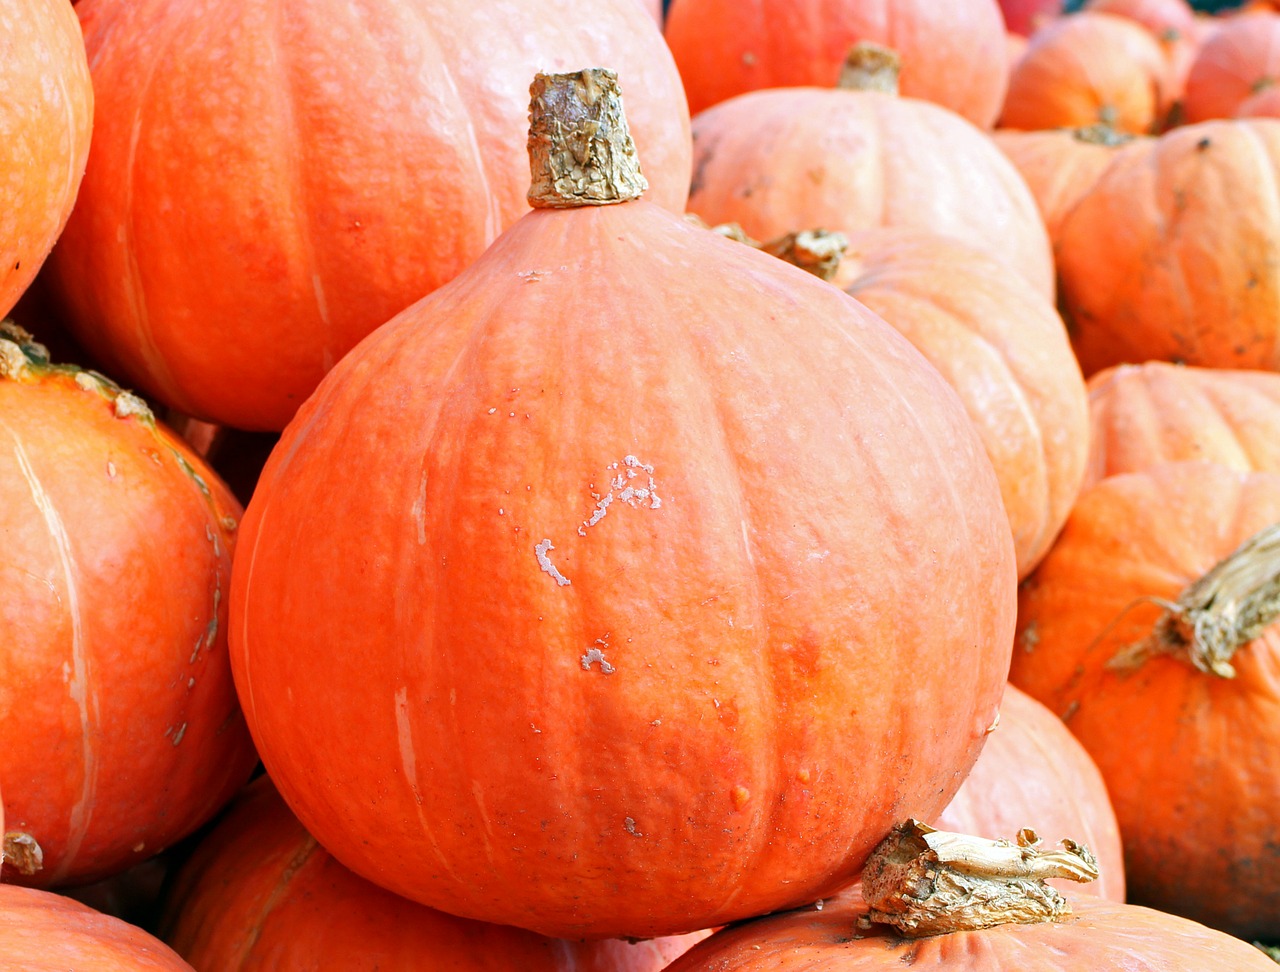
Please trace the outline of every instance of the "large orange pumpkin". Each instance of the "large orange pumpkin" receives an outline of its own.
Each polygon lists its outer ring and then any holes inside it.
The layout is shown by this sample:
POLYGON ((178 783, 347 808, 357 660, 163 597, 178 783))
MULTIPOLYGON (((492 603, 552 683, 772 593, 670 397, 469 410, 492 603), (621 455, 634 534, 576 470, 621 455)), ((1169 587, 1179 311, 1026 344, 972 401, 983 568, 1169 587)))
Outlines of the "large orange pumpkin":
POLYGON ((226 651, 227 596, 239 506, 199 458, 153 419, 142 402, 89 372, 47 364, 11 330, 0 339, 0 492, 6 552, 0 612, 0 764, 7 820, 5 880, 51 886, 90 882, 157 853, 207 820, 247 778, 256 758, 235 698, 226 651))
POLYGON ((633 93, 636 139, 651 171, 655 201, 681 212, 690 178, 687 118, 679 77, 652 19, 635 0, 446 1, 442 0, 274 0, 86 0, 79 5, 98 95, 94 149, 78 205, 50 264, 77 335, 113 373, 186 414, 248 429, 280 429, 336 360, 373 328, 458 273, 526 209, 527 165, 522 151, 528 78, 535 72, 605 62, 615 65, 633 93))
POLYGON ((674 0, 669 11, 665 33, 687 90, 690 108, 695 114, 734 96, 759 89, 800 86, 829 87, 837 82, 846 53, 857 42, 872 42, 896 49, 903 56, 903 91, 907 96, 933 102, 955 111, 979 127, 990 127, 999 111, 1007 80, 1003 65, 1004 27, 996 0, 780 0, 674 0))
POLYGON ((1184 102, 1185 118, 1191 122, 1233 117, 1246 99, 1268 87, 1280 83, 1280 13, 1249 13, 1230 18, 1200 47, 1187 75, 1184 102))
POLYGON ((93 119, 93 95, 83 41, 74 12, 67 0, 0 0, 0 163, 0 315, 3 319, 36 275, 67 220, 84 173, 93 119))
POLYGON ((993 462, 1013 532, 1019 577, 1027 575, 1048 549, 1070 511, 1080 487, 1088 446, 1088 415, 1084 383, 1061 320, 1050 302, 997 260, 956 240, 920 231, 878 230, 853 235, 834 281, 903 333, 957 390, 993 462))
MULTIPOLYGON (((903 337, 844 293, 782 262, 640 201, 533 212, 513 226, 462 276, 378 330, 335 369, 285 432, 249 504, 232 581, 233 663, 247 718, 271 776, 307 828, 345 865, 391 890, 443 910, 565 937, 662 935, 699 929, 815 898, 845 882, 890 824, 904 813, 936 814, 960 784, 994 715, 1012 645, 1013 542, 990 463, 956 395, 903 337)), ((593 188, 604 158, 622 158, 600 77, 575 82, 593 125, 594 161, 565 163, 593 188)))
POLYGON ((167 895, 161 925, 164 939, 196 969, 240 972, 330 968, 353 972, 420 972, 428 955, 431 968, 469 972, 657 972, 707 933, 632 943, 616 939, 587 942, 551 939, 515 928, 458 918, 400 898, 353 874, 330 856, 293 816, 265 776, 251 784, 183 866, 167 895))
POLYGON ((1107 478, 1083 495, 1056 546, 1023 588, 1011 680, 1061 716, 1094 759, 1106 781, 1121 827, 1130 900, 1201 921, 1245 938, 1274 935, 1280 907, 1280 776, 1274 771, 1280 740, 1280 629, 1238 597, 1239 571, 1252 571, 1274 585, 1277 572, 1274 550, 1201 587, 1211 604, 1168 610, 1181 594, 1257 532, 1280 521, 1280 474, 1242 472, 1208 462, 1178 462, 1107 478), (1236 611, 1258 626, 1241 633, 1231 619, 1236 611), (1241 637, 1245 640, 1228 663, 1223 657, 1241 637))

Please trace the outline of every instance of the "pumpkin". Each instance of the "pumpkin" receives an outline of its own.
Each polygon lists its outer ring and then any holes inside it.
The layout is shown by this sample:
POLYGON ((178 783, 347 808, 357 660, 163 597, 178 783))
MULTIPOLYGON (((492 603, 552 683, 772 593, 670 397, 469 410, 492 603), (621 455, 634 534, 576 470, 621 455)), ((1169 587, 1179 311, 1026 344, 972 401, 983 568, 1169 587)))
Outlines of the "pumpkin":
POLYGON ((1120 134, 1107 126, 1097 125, 1084 128, 1029 131, 1002 129, 992 133, 995 143, 1012 163, 1025 180, 1044 220, 1051 243, 1056 244, 1065 216, 1094 184, 1110 162, 1117 148, 1133 140, 1134 136, 1120 134))
POLYGON ((1112 365, 1156 359, 1217 368, 1273 370, 1280 366, 1275 307, 1280 297, 1280 239, 1271 201, 1280 171, 1280 120, 1254 119, 1247 121, 1216 121, 1181 127, 1155 139, 1126 145, 1063 221, 1057 244, 1062 306, 1085 376, 1112 365))
POLYGON ((1161 87, 1166 71, 1164 56, 1157 42, 1147 31, 1130 20, 1108 14, 1082 13, 1056 20, 1032 36, 1026 52, 1012 70, 1000 121, 1001 127, 1025 130, 1078 127, 1102 124, 1119 131, 1138 134, 1155 128, 1161 101, 1161 87))
POLYGON ((237 972, 253 970, 339 968, 350 971, 417 972, 428 955, 433 967, 468 972, 657 972, 706 933, 633 943, 615 939, 587 942, 550 939, 519 929, 459 918, 402 899, 354 875, 320 847, 289 811, 266 776, 249 785, 181 869, 168 894, 161 926, 164 939, 195 968, 237 972))
POLYGON ((1089 0, 1085 7, 1087 11, 1117 15, 1137 22, 1150 32, 1159 44, 1164 54, 1167 67, 1162 83, 1161 113, 1166 113, 1181 99, 1185 89, 1186 77, 1199 46, 1200 32, 1195 14, 1186 0, 1089 0))
POLYGON ((1147 362, 1140 365, 1122 365, 1099 372, 1089 381, 1090 453, 1086 471, 1086 486, 1108 476, 1139 471, 1167 461, 1206 460, 1239 470, 1280 472, 1280 376, 1272 372, 1238 371, 1176 366, 1161 362, 1147 362))
POLYGON ((1063 0, 1000 0, 1000 6, 1008 31, 1028 38, 1038 27, 1062 14, 1063 0))
POLYGON ((0 318, 5 317, 36 275, 67 220, 84 173, 93 119, 93 98, 84 46, 73 9, 65 0, 0 0, 0 116, 0 178, 4 202, 0 209, 0 318))
POLYGON ((0 883, 0 952, 7 967, 25 972, 127 972, 195 972, 192 968, 164 944, 140 929, 115 918, 109 917, 75 901, 49 892, 0 883))
POLYGON ((684 82, 691 111, 696 114, 732 97, 760 89, 803 86, 830 87, 837 82, 846 53, 857 43, 870 42, 896 49, 903 59, 902 89, 905 95, 947 107, 981 128, 989 128, 997 116, 1007 82, 1003 66, 1004 28, 996 0, 953 0, 942 5, 934 0, 760 0, 745 4, 738 0, 674 0, 668 12, 665 34, 684 82))
MULTIPOLYGON (((1002 260, 1048 297, 1054 293, 1053 261, 1043 223, 1022 178, 985 135, 958 116, 929 103, 875 90, 782 88, 743 94, 696 116, 693 126, 695 170, 688 208, 710 224, 737 223, 753 238, 768 239, 815 227, 846 233, 883 226, 921 229, 955 237, 1002 260)), ((851 56, 857 61, 879 52, 860 47, 851 56)), ((872 83, 892 85, 892 65, 887 78, 874 77, 872 83)))
POLYGON ((571 208, 538 207, 452 283, 385 324, 333 370, 283 434, 247 510, 231 588, 233 667, 250 726, 270 775, 301 822, 345 866, 395 892, 441 910, 563 937, 647 937, 693 931, 813 899, 845 883, 894 819, 941 810, 968 769, 993 718, 1012 644, 1013 544, 992 468, 957 396, 905 339, 843 292, 774 258, 695 226, 640 198, 608 71, 540 80, 534 102, 535 198, 571 208), (546 148, 546 107, 563 96, 590 126, 574 150, 546 148), (574 186, 615 204, 573 205, 574 186))
POLYGON ((226 649, 227 596, 239 506, 199 458, 153 419, 143 402, 94 373, 48 363, 41 348, 9 328, 0 339, 0 441, 3 445, 0 482, 6 541, 6 581, 0 601, 0 770, 6 813, 4 880, 50 887, 92 882, 153 855, 206 821, 247 778, 256 758, 237 704, 226 649))
POLYGON ((1239 118, 1262 117, 1280 118, 1280 87, 1272 85, 1263 88, 1240 103, 1234 115, 1239 118))
POLYGON ((1276 539, 1245 542, 1280 520, 1280 473, 1243 472, 1208 462, 1175 462, 1105 479, 1083 495, 1056 546, 1021 590, 1018 640, 1010 680, 1059 714, 1096 762, 1106 782, 1122 830, 1129 900, 1192 918, 1244 938, 1274 935, 1280 904, 1280 780, 1273 768, 1280 732, 1280 632, 1258 605, 1257 581, 1276 584, 1276 539))
POLYGON ((1184 101, 1185 118, 1190 122, 1233 117, 1248 98, 1280 81, 1280 15, 1273 13, 1254 13, 1228 18, 1200 48, 1188 71, 1184 101))
POLYGON ((1006 57, 1008 67, 1011 71, 1026 51, 1028 44, 1028 40, 1025 36, 1009 31, 1006 35, 1006 57))
MULTIPOLYGON (((1125 900, 1124 862, 1118 824, 1104 781, 1090 756, 1055 714, 1014 686, 1008 684, 1001 704, 999 720, 991 729, 982 752, 959 791, 934 822, 938 828, 995 839, 1005 838, 1033 821, 1038 832, 1051 840, 1068 836, 1085 842, 1099 861, 1100 878, 1078 889, 1119 903, 1125 900)), ((1050 882, 1061 891, 1067 888, 1060 882, 1050 882)))
POLYGON ((528 78, 535 71, 603 61, 617 65, 635 92, 636 138, 652 172, 655 201, 681 212, 689 179, 688 131, 679 77, 652 20, 635 0, 442 3, 437 0, 378 0, 253 3, 239 0, 87 0, 78 6, 99 95, 94 150, 78 205, 51 261, 54 281, 78 337, 111 372, 187 415, 250 430, 281 429, 333 363, 375 326, 457 274, 527 208, 523 139, 528 78), (579 28, 591 10, 592 28, 579 28))
POLYGON ((1061 319, 1050 302, 992 257, 950 238, 917 231, 876 230, 853 235, 834 282, 889 322, 917 347, 959 393, 994 465, 1013 533, 1019 577, 1027 575, 1046 552, 1066 518, 1079 491, 1088 447, 1088 415, 1084 385, 1061 319))

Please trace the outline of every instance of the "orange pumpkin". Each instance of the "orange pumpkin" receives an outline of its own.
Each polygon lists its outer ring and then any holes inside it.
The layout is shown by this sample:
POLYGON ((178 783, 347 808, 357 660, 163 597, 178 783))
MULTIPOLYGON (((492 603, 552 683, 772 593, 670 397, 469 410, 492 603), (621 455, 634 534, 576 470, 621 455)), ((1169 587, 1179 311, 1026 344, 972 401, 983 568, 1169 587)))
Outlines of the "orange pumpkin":
POLYGON ((858 42, 871 42, 898 50, 903 60, 902 89, 905 95, 947 107, 981 128, 989 128, 998 113, 1007 82, 1003 66, 1004 26, 995 0, 955 0, 941 5, 935 0, 755 0, 674 0, 668 12, 665 35, 685 84, 690 110, 695 114, 735 96, 758 89, 801 86, 829 87, 837 82, 846 53, 858 42))
POLYGON ((84 173, 93 119, 93 96, 83 42, 73 9, 65 0, 0 0, 0 92, 0 185, 4 186, 0 217, 0 318, 4 318, 36 275, 67 220, 84 173))
POLYGON ((1056 247, 1064 312, 1085 375, 1116 364, 1157 359, 1218 368, 1275 370, 1280 367, 1280 318, 1274 311, 1280 299, 1280 237, 1268 198, 1280 189, 1280 120, 1254 119, 1247 121, 1215 121, 1175 129, 1156 139, 1136 142, 1121 148, 1105 171, 1064 220, 1056 247))
POLYGON ((1270 85, 1263 88, 1240 103, 1234 115, 1239 118, 1262 117, 1280 118, 1280 87, 1270 85))
POLYGON ((1016 580, 1010 531, 991 465, 956 395, 903 337, 841 291, 754 249, 729 241, 634 196, 635 176, 594 177, 628 155, 604 74, 559 82, 586 103, 595 161, 564 164, 618 204, 539 209, 517 223, 458 279, 389 322, 338 365, 280 439, 246 514, 232 588, 233 665, 250 726, 272 778, 302 823, 345 865, 397 893, 439 909, 564 937, 663 935, 695 930, 810 900, 842 885, 898 816, 940 811, 972 763, 995 710, 1012 644, 1011 601, 1016 580))
POLYGON ((1099 13, 1081 13, 1056 20, 1032 36, 1027 49, 1012 70, 1000 120, 1001 127, 1025 130, 1078 127, 1102 124, 1121 132, 1140 134, 1155 128, 1161 103, 1161 88, 1166 70, 1164 56, 1157 42, 1145 29, 1125 18, 1099 13))
POLYGON ((1232 117, 1248 98, 1280 81, 1280 15, 1273 13, 1250 13, 1230 18, 1200 47, 1187 75, 1183 114, 1189 122, 1232 117))
POLYGON ((1167 461, 1206 460, 1239 470, 1280 472, 1280 376, 1272 372, 1238 371, 1175 366, 1156 361, 1107 369, 1094 375, 1089 384, 1090 454, 1086 472, 1086 486, 1108 476, 1144 470, 1167 461))
POLYGON ((429 955, 432 967, 467 972, 656 972, 708 933, 631 943, 616 939, 587 942, 550 939, 520 929, 457 918, 398 897, 356 876, 331 857, 293 816, 265 776, 251 784, 183 866, 167 897, 161 924, 165 940, 195 968, 235 972, 258 970, 329 968, 355 972, 418 972, 429 955))
POLYGON ((508 225, 526 211, 527 165, 522 150, 529 76, 535 71, 604 62, 617 65, 634 96, 636 139, 654 178, 653 200, 682 212, 689 178, 687 114, 676 69, 650 17, 635 0, 442 3, 436 0, 318 0, 261 4, 235 0, 85 0, 78 6, 99 97, 93 155, 78 204, 50 264, 77 336, 109 370, 166 405, 198 418, 252 430, 281 429, 329 368, 365 334, 466 267, 508 225))
POLYGON ((1166 113, 1182 98, 1189 69, 1199 47, 1201 31, 1194 12, 1186 0, 1090 0, 1084 7, 1089 11, 1112 14, 1133 20, 1149 31, 1159 44, 1164 54, 1167 68, 1162 83, 1161 113, 1166 113))
POLYGON ((853 235, 834 281, 900 331, 921 351, 959 393, 994 465, 1013 532, 1019 577, 1029 574, 1050 546, 1071 509, 1080 487, 1088 446, 1088 415, 1084 385, 1061 319, 1050 302, 996 260, 956 240, 923 232, 880 230, 853 235))
POLYGON ((42 362, 39 350, 8 330, 0 339, 1 491, 6 541, 6 579, 0 603, 0 771, 7 819, 5 879, 49 887, 90 882, 151 856, 206 821, 247 778, 256 758, 236 702, 226 651, 227 593, 239 506, 199 458, 153 419, 141 401, 92 373, 42 362))
POLYGON ((1093 757, 1106 781, 1121 827, 1130 900, 1194 919, 1248 939, 1274 935, 1280 907, 1280 778, 1274 768, 1280 737, 1280 630, 1242 594, 1242 582, 1258 576, 1276 583, 1275 541, 1193 589, 1189 588, 1259 531, 1280 521, 1280 473, 1242 472, 1208 462, 1176 462, 1105 479, 1083 495, 1054 549, 1021 589, 1018 640, 1011 680, 1060 715, 1093 757))

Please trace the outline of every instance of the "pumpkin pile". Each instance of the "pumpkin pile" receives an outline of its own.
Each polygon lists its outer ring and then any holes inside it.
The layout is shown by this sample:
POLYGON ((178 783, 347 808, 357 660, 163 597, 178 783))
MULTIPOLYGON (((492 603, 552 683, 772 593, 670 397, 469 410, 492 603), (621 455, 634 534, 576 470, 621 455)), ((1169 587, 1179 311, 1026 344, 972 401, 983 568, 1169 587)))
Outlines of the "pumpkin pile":
POLYGON ((537 5, 431 0, 0 0, 0 255, 0 521, 7 544, 0 609, 0 958, 33 969, 636 971, 878 967, 1264 969, 1275 963, 1252 943, 1280 940, 1280 419, 1279 120, 1266 119, 1274 10, 1202 16, 1181 0, 1091 0, 1077 13, 1049 4, 860 0, 545 0, 537 5))

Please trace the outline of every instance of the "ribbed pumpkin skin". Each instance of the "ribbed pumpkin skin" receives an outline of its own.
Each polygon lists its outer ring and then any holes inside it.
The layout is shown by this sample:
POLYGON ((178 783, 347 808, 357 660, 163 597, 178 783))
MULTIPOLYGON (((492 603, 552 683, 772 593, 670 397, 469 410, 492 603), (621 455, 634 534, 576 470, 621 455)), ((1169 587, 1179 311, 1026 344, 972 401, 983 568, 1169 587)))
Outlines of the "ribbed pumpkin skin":
POLYGON ((1031 827, 1050 846, 1067 836, 1088 845, 1098 859, 1101 877, 1085 885, 1057 880, 1049 882, 1062 890, 1073 889, 1117 902, 1125 901, 1124 863, 1118 823, 1104 782, 1093 760, 1056 715, 1014 686, 1008 684, 1001 704, 999 721, 989 734, 981 755, 954 798, 933 823, 939 829, 997 839, 1008 839, 1025 827, 1031 827))
POLYGON ((1088 413, 1084 383, 1060 317, 1048 300, 995 259, 956 240, 921 232, 880 230, 852 236, 836 282, 905 335, 943 375, 961 397, 995 469, 1013 533, 1019 577, 1025 577, 1047 551, 1079 493, 1087 451, 1088 413))
POLYGON ((1004 925, 978 932, 961 932, 913 941, 902 940, 881 930, 863 931, 856 924, 866 905, 848 905, 790 912, 722 931, 689 951, 669 967, 669 972, 890 972, 937 969, 949 972, 1170 972, 1268 972, 1276 964, 1254 946, 1192 922, 1152 910, 1076 894, 1072 898, 1073 914, 1059 922, 1034 925, 1004 925))
POLYGON ((3 319, 36 275, 68 218, 85 169, 93 117, 93 96, 83 42, 74 12, 67 0, 0 0, 0 141, 0 311, 3 319))
POLYGON ((1157 359, 1218 368, 1277 370, 1280 366, 1278 340, 1280 295, 1280 186, 1280 120, 1205 122, 1173 130, 1158 139, 1133 143, 1120 149, 1112 163, 1064 221, 1057 249, 1064 312, 1085 376, 1111 365, 1157 359))
POLYGON ((1053 261, 1043 223, 1023 180, 987 137, 954 114, 924 102, 877 93, 807 88, 755 92, 735 98, 697 116, 694 121, 694 177, 688 208, 711 224, 737 222, 756 239, 771 239, 787 233, 818 227, 846 233, 883 226, 921 229, 956 237, 1000 259, 1051 298, 1054 288, 1053 261))
POLYGON ((151 972, 195 972, 192 968, 158 940, 132 925, 99 913, 68 898, 38 890, 3 884, 0 888, 0 953, 7 969, 28 972, 151 972))
POLYGON ((1141 598, 1173 598, 1251 535, 1280 518, 1280 473, 1243 473, 1208 462, 1163 464, 1145 472, 1110 477, 1084 494, 1054 549, 1020 591, 1019 641, 1010 680, 1059 714, 1093 757, 1107 784, 1121 827, 1130 900, 1187 916, 1249 939, 1273 935, 1280 906, 1280 780, 1274 770, 1280 736, 1280 639, 1274 626, 1235 655, 1236 678, 1229 680, 1203 673, 1173 657, 1152 658, 1134 671, 1118 672, 1105 666, 1121 649, 1146 637, 1162 608, 1141 598))
POLYGON ((326 968, 357 972, 419 972, 430 955, 430 968, 471 972, 657 972, 705 934, 633 943, 615 939, 581 943, 550 939, 520 929, 457 918, 394 895, 354 875, 320 847, 292 815, 265 776, 253 782, 184 865, 168 897, 162 924, 164 939, 197 969, 225 972, 267 972, 326 968))
POLYGON ((434 907, 562 937, 647 936, 692 931, 814 898, 844 883, 896 818, 939 811, 968 770, 994 713, 1011 644, 1012 541, 990 464, 955 395, 904 339, 842 292, 755 250, 721 238, 645 203, 528 215, 453 284, 400 315, 343 361, 282 436, 249 507, 232 584, 233 665, 247 717, 269 771, 294 812, 340 861, 373 881, 434 907))
POLYGON ((1214 35, 1204 42, 1190 68, 1187 78, 1184 104, 1185 116, 1190 123, 1234 116, 1243 102, 1267 85, 1280 82, 1280 15, 1272 13, 1241 14, 1226 20, 1214 35))
POLYGON ((1058 19, 1034 35, 1025 53, 1012 70, 1008 90, 1000 116, 1000 127, 1028 130, 1080 127, 1102 123, 1124 132, 1141 134, 1154 128, 1160 103, 1161 85, 1167 70, 1162 50, 1148 31, 1127 18, 1099 13, 1082 13, 1058 19))
POLYGON ((1086 486, 1108 476, 1144 470, 1163 462, 1206 460, 1238 470, 1280 472, 1280 375, 1270 372, 1223 370, 1176 366, 1158 361, 1122 366, 1097 373, 1089 382, 1090 454, 1086 472, 1086 486))
POLYGON ((1003 69, 1004 27, 996 0, 674 0, 668 12, 665 34, 684 82, 691 111, 695 114, 737 95, 760 89, 803 86, 833 87, 848 52, 858 42, 869 41, 893 48, 902 58, 901 86, 903 94, 945 106, 982 128, 989 128, 999 111, 1007 80, 1003 69))
POLYGON ((1265 117, 1280 118, 1280 87, 1270 86, 1244 100, 1239 106, 1235 114, 1239 118, 1265 117))
POLYGON ((76 334, 111 371, 186 414, 248 429, 281 429, 332 364, 369 331, 458 273, 504 228, 526 211, 528 86, 533 74, 605 63, 619 72, 639 150, 653 182, 653 199, 682 212, 690 173, 686 112, 679 78, 652 20, 635 0, 512 2, 493 0, 313 0, 85 0, 79 6, 99 97, 93 156, 78 205, 51 263, 76 334))
POLYGON ((165 429, 150 430, 138 417, 117 418, 104 395, 78 387, 69 373, 35 380, 0 380, 0 506, 7 561, 0 601, 0 768, 8 829, 33 836, 44 851, 44 869, 26 878, 5 867, 4 880, 48 887, 91 882, 153 855, 207 820, 247 778, 256 758, 238 707, 226 654, 226 616, 237 503, 197 457, 165 429), (198 472, 211 494, 206 498, 194 477, 198 472))

